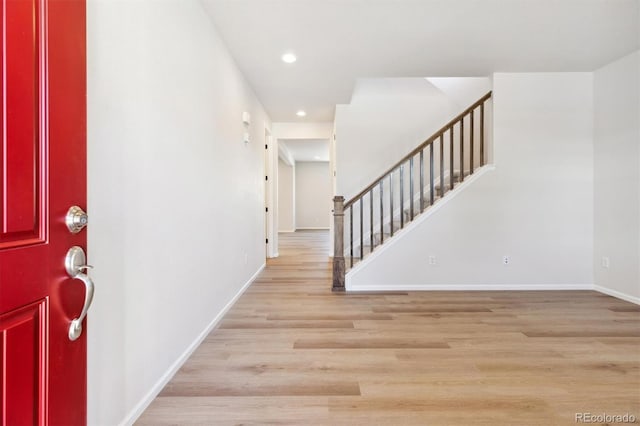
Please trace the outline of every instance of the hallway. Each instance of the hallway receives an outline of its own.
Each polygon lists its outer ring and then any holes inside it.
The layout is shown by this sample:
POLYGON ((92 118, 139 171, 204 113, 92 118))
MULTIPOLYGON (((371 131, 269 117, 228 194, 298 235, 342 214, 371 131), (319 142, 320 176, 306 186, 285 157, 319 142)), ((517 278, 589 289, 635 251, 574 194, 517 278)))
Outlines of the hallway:
POLYGON ((325 230, 280 234, 280 258, 270 259, 264 270, 135 424, 143 425, 286 424, 298 425, 451 424, 575 424, 575 413, 633 414, 640 419, 640 310, 634 305, 593 291, 515 292, 408 292, 345 295, 331 293, 328 234, 325 230))

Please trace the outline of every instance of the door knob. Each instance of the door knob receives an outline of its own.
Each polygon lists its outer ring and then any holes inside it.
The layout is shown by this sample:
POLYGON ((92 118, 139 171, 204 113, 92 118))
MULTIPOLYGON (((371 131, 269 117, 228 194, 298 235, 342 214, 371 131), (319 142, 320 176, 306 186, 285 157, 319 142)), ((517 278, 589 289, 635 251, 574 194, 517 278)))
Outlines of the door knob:
POLYGON ((65 222, 70 232, 75 234, 80 232, 83 228, 87 226, 88 222, 88 217, 87 213, 83 211, 80 207, 76 206, 72 206, 68 211, 65 217, 65 222))
POLYGON ((85 286, 85 298, 83 307, 79 317, 73 319, 70 325, 68 335, 69 339, 73 341, 77 339, 82 334, 82 323, 87 314, 89 308, 92 302, 94 291, 94 284, 92 280, 84 271, 92 268, 92 266, 86 264, 86 256, 82 248, 78 246, 75 246, 70 248, 66 255, 65 264, 66 271, 71 278, 81 280, 85 286))

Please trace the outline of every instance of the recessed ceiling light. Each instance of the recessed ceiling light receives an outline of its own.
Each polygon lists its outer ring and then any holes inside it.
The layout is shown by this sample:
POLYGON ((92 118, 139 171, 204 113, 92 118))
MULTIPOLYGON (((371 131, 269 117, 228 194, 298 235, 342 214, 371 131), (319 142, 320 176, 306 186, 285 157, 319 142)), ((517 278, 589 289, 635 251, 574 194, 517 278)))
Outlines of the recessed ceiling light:
POLYGON ((306 116, 306 112, 302 110, 300 110, 296 112, 296 115, 300 117, 304 117, 306 116))
POLYGON ((315 161, 316 160, 320 160, 321 158, 318 156, 314 156, 315 161))
POLYGON ((290 64, 296 62, 297 60, 297 58, 295 54, 288 52, 290 53, 287 53, 283 54, 281 58, 283 62, 290 64))

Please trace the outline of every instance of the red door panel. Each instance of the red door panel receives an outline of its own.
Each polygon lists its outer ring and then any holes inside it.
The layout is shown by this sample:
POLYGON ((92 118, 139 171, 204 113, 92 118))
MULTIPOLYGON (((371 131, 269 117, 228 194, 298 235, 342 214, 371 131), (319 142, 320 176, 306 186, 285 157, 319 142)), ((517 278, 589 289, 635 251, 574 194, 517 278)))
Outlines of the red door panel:
POLYGON ((39 106, 39 70, 41 66, 39 59, 39 33, 37 17, 39 12, 37 3, 33 0, 10 0, 4 2, 4 19, 2 24, 5 30, 4 58, 1 67, 4 82, 2 86, 3 102, 1 107, 3 127, 2 143, 3 161, 0 165, 2 204, 0 235, 0 244, 9 242, 32 243, 32 239, 42 237, 39 220, 42 194, 39 182, 42 150, 40 145, 39 106))
POLYGON ((73 204, 86 209, 86 117, 85 0, 0 0, 0 188, 0 415, 0 426, 41 424, 60 425, 86 425, 86 323, 79 338, 73 342, 68 336, 70 322, 78 317, 84 302, 84 284, 68 276, 64 264, 66 252, 73 246, 86 247, 86 229, 74 234, 67 229, 64 219, 67 211, 73 204))
POLYGON ((46 382, 44 349, 46 342, 45 328, 46 310, 46 302, 42 301, 0 316, 0 362, 3 366, 0 390, 0 408, 3 424, 13 425, 42 424, 45 418, 45 388, 46 382))

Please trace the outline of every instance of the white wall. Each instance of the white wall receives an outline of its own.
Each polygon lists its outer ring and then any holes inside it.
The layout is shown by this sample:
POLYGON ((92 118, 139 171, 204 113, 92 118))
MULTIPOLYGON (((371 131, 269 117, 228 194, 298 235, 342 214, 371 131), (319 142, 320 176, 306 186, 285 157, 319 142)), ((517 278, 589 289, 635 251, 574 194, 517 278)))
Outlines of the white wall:
POLYGON ((286 163, 279 158, 278 167, 278 210, 279 232, 290 232, 295 231, 295 168, 286 164, 286 163))
POLYGON ((89 316, 88 371, 89 425, 114 425, 132 418, 154 395, 172 367, 264 263, 264 125, 270 121, 250 88, 245 82, 198 0, 117 1, 99 0, 87 2, 88 40, 88 115, 89 253, 90 261, 95 267, 96 295, 89 316), (252 113, 251 144, 243 144, 242 111, 252 113))
POLYGON ((332 192, 330 175, 328 162, 296 162, 295 173, 295 199, 296 211, 295 215, 296 225, 296 229, 317 228, 328 229, 331 210, 332 208, 332 192))
POLYGON ((368 185, 385 171, 444 125, 451 119, 491 89, 490 78, 446 79, 433 79, 443 83, 438 86, 423 78, 389 78, 385 79, 366 79, 358 80, 350 105, 336 105, 336 193, 348 200, 368 185))
POLYGON ((333 128, 333 123, 329 122, 274 122, 272 128, 274 138, 279 139, 328 139, 331 137, 333 128))
POLYGON ((293 156, 287 147, 285 143, 281 143, 281 141, 277 141, 278 147, 278 161, 282 160, 284 161, 286 165, 292 166, 295 164, 295 160, 293 156))
POLYGON ((347 275, 347 284, 349 289, 389 288, 590 288, 593 283, 593 165, 592 122, 593 108, 592 73, 510 74, 494 74, 494 140, 495 170, 482 176, 414 230, 400 237, 373 261, 347 275), (428 256, 437 256, 437 265, 429 267, 428 256), (511 257, 510 266, 502 265, 503 254, 511 257))
POLYGON ((595 179, 594 248, 595 284, 604 291, 640 303, 640 118, 640 51, 635 52, 594 72, 594 98, 595 108, 594 119, 595 179), (602 266, 602 257, 609 257, 609 269, 602 266))

